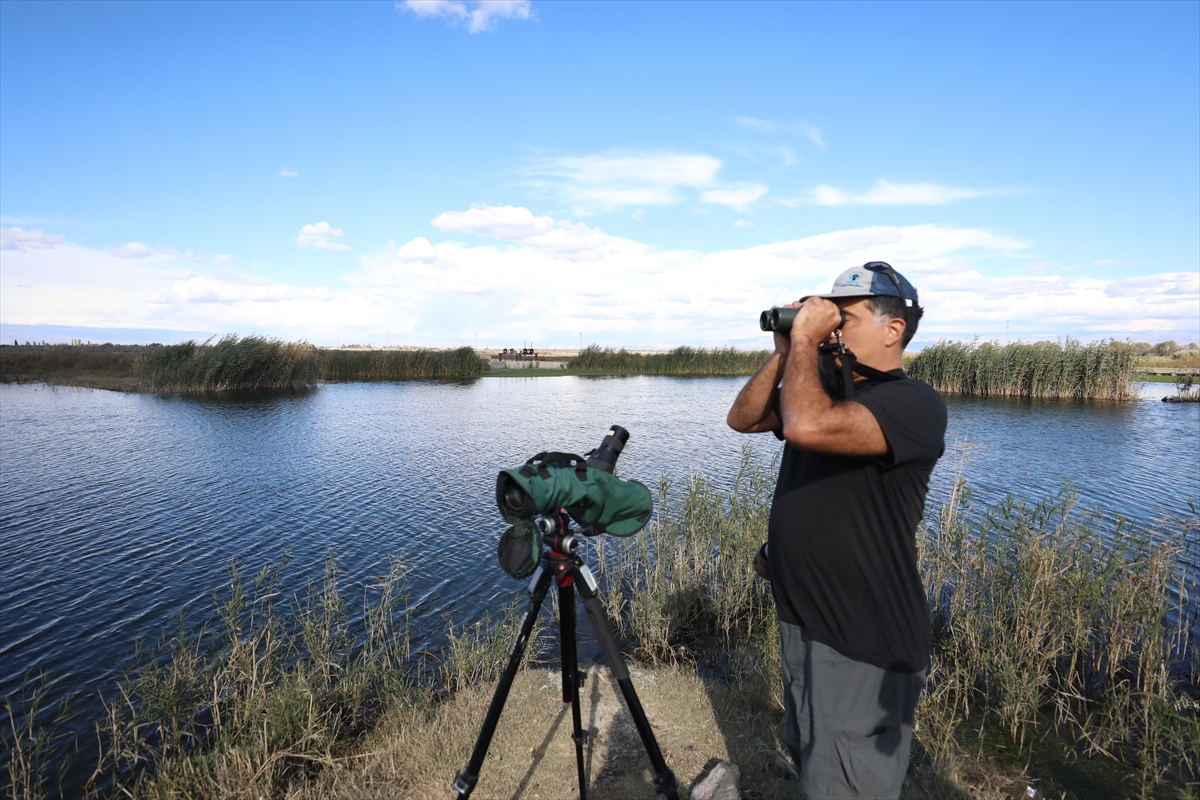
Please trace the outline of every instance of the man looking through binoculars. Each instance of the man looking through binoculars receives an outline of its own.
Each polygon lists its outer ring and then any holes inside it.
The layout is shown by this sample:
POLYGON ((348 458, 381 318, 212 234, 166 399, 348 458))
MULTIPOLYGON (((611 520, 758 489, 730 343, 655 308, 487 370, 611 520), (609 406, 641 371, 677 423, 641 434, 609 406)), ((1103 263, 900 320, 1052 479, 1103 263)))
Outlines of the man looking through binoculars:
POLYGON ((915 532, 923 513, 930 474, 943 450, 948 410, 932 387, 904 375, 902 357, 922 315, 915 288, 885 262, 872 262, 839 274, 830 294, 811 296, 763 315, 762 327, 774 331, 775 351, 739 394, 726 419, 731 428, 743 433, 772 432, 786 442, 770 516, 768 544, 763 547, 779 617, 785 704, 785 737, 809 798, 898 797, 909 760, 914 709, 928 673, 931 635, 928 606, 916 559, 915 532))

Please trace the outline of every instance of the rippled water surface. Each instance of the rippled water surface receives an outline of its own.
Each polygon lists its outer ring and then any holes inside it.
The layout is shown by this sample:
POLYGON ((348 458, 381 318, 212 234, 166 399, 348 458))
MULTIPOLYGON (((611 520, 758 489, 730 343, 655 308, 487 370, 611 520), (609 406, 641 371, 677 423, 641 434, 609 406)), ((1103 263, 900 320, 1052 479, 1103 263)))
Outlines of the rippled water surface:
MULTIPOLYGON (((612 422, 632 432, 620 467, 624 476, 652 484, 663 471, 682 478, 695 469, 727 484, 747 441, 768 460, 780 446, 770 434, 744 438, 725 428, 724 415, 745 379, 601 378, 555 377, 326 386, 308 393, 219 400, 0 385, 0 696, 21 688, 25 671, 49 669, 89 699, 111 684, 114 666, 131 654, 136 636, 155 637, 176 610, 208 607, 233 558, 254 571, 290 551, 299 580, 319 576, 324 555, 333 548, 350 587, 386 570, 389 553, 405 558, 415 607, 415 646, 435 646, 446 617, 469 622, 522 590, 495 566, 495 542, 503 526, 492 501, 495 473, 544 448, 582 452, 594 447, 612 422)), ((1070 480, 1085 503, 1147 524, 1163 514, 1187 514, 1187 500, 1200 497, 1200 405, 1157 402, 1172 386, 1150 384, 1144 400, 1114 405, 950 398, 949 444, 967 442, 966 476, 981 500, 1052 494, 1070 480)), ((948 458, 935 474, 929 503, 936 505, 951 485, 948 458)))

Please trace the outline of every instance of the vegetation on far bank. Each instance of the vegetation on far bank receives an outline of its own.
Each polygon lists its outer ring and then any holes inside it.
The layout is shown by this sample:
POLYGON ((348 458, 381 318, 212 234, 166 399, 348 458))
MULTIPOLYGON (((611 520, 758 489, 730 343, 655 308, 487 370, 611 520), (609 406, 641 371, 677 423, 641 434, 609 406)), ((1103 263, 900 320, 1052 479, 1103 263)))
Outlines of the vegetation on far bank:
MULTIPOLYGON (((45 383, 131 391, 208 392, 298 388, 326 381, 371 381, 471 377, 487 374, 505 377, 644 374, 651 375, 739 376, 753 374, 769 356, 769 351, 682 347, 658 353, 640 353, 591 345, 566 362, 565 369, 530 368, 535 364, 490 372, 487 358, 468 347, 453 349, 320 349, 308 344, 254 336, 241 338, 231 335, 214 342, 187 341, 176 345, 0 345, 0 381, 45 383)), ((1069 339, 1062 345, 1050 342, 1007 344, 941 342, 904 358, 907 371, 943 392, 987 396, 1099 399, 1125 399, 1137 396, 1132 382, 1142 380, 1175 381, 1139 373, 1139 369, 1156 367, 1177 370, 1200 369, 1200 351, 1180 348, 1171 341, 1152 346, 1111 341, 1082 345, 1069 339)))
POLYGON ((905 370, 910 376, 925 381, 941 393, 988 397, 1014 397, 1056 399, 1122 400, 1137 398, 1134 382, 1137 356, 1131 344, 1113 340, 1099 341, 1085 346, 1069 338, 1062 345, 1046 341, 1028 345, 1022 342, 1000 345, 993 342, 969 343, 944 341, 924 349, 905 360, 905 370))
POLYGON ((469 346, 450 350, 419 349, 415 350, 335 350, 323 351, 322 358, 325 379, 333 381, 371 381, 425 378, 471 377, 481 375, 487 368, 487 359, 481 357, 469 346))
MULTIPOLYGON (((934 629, 933 672, 921 705, 906 798, 1006 797, 1017 780, 1048 796, 1186 796, 1200 781, 1200 647, 1189 634, 1196 626, 1196 564, 1197 518, 1175 520, 1152 535, 1077 508, 1069 491, 1032 505, 1011 499, 992 508, 974 509, 961 481, 943 506, 931 509, 917 539, 934 629)), ((513 605, 472 625, 450 625, 439 653, 412 653, 408 637, 404 564, 393 559, 391 571, 363 589, 346 590, 331 554, 322 578, 289 602, 281 588, 285 564, 250 573, 233 564, 229 584, 217 592, 213 620, 203 629, 169 628, 156 648, 145 648, 106 700, 108 714, 77 748, 100 748, 91 794, 136 797, 422 797, 444 791, 469 754, 522 612, 523 584, 513 583, 513 605)), ((656 517, 644 532, 628 539, 590 538, 587 549, 615 627, 636 669, 635 682, 670 763, 686 785, 711 757, 732 758, 742 766, 743 785, 765 797, 796 797, 796 786, 766 771, 783 745, 777 622, 769 587, 753 573, 752 560, 766 533, 775 469, 747 455, 728 490, 699 475, 680 485, 661 479, 656 517)), ((552 603, 546 603, 542 632, 536 635, 481 780, 480 797, 540 785, 571 793, 575 769, 555 676, 542 670, 554 666, 552 603)), ((594 671, 583 691, 591 794, 596 798, 649 794, 640 746, 603 673, 594 671)), ((55 771, 46 731, 22 716, 28 697, 6 699, 13 724, 5 739, 12 795, 37 798, 54 792, 55 771)))
POLYGON ((87 346, 53 345, 0 346, 0 382, 37 382, 131 391, 175 392, 217 392, 294 389, 315 385, 324 381, 366 381, 478 376, 486 369, 487 361, 467 347, 450 350, 424 349, 400 350, 322 350, 304 342, 288 342, 268 337, 228 335, 214 342, 187 341, 173 345, 109 345, 87 346))
POLYGON ((621 374, 626 373, 660 375, 750 375, 757 371, 770 354, 770 350, 748 351, 731 348, 699 348, 683 346, 666 352, 645 354, 632 352, 624 348, 618 349, 589 345, 567 363, 567 370, 621 374))

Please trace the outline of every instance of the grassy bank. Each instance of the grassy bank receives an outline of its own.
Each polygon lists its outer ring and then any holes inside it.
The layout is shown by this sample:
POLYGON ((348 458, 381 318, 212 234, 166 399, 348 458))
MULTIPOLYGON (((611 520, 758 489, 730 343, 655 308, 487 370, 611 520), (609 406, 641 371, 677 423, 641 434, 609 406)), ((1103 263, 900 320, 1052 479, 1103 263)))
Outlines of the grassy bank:
MULTIPOLYGON (((1200 651, 1186 633, 1194 622, 1197 575, 1178 570, 1181 547, 1196 546, 1197 519, 1173 521, 1152 537, 1075 507, 1069 492, 1033 505, 1013 501, 973 510, 961 482, 945 505, 931 509, 918 541, 935 634, 930 690, 919 707, 914 757, 905 798, 1007 797, 1014 786, 1034 785, 1047 797, 1195 796, 1200 742, 1197 692, 1200 651), (1172 595, 1183 598, 1191 614, 1171 624, 1172 595)), ((398 562, 363 593, 362 606, 348 602, 332 556, 321 579, 291 602, 280 597, 280 566, 249 575, 235 567, 208 627, 196 633, 173 628, 128 670, 98 729, 101 757, 93 792, 136 797, 426 797, 445 792, 455 771, 465 764, 514 634, 517 606, 471 626, 449 628, 446 645, 438 654, 411 654, 406 635, 403 566, 398 562)), ((775 469, 747 455, 727 490, 698 475, 680 486, 661 480, 656 520, 637 537, 589 539, 588 561, 596 568, 611 617, 638 672, 634 680, 666 755, 682 782, 693 782, 712 758, 730 758, 742 767, 743 785, 764 797, 798 797, 797 787, 766 770, 783 744, 776 618, 768 587, 752 573, 752 557, 765 537, 775 469)), ((568 719, 561 709, 552 650, 534 646, 505 712, 478 796, 568 796, 575 780, 568 719)), ((604 672, 594 670, 582 692, 592 796, 651 796, 639 743, 604 672)), ((53 770, 37 763, 37 732, 21 727, 18 741, 6 741, 12 781, 35 795, 53 784, 53 770)))
POLYGON ((487 361, 468 346, 452 350, 339 350, 323 351, 324 379, 334 381, 370 381, 430 378, 468 377, 481 375, 487 368, 487 361))
POLYGON ((770 355, 769 351, 744 351, 731 348, 704 348, 682 347, 663 353, 641 354, 622 349, 604 348, 592 344, 567 363, 567 370, 619 374, 681 375, 749 375, 754 373, 770 355))
POLYGON ((53 385, 69 385, 129 391, 138 391, 142 382, 133 372, 134 362, 151 348, 147 346, 106 344, 90 346, 52 345, 28 345, 0 345, 0 382, 13 383, 47 383, 53 385))
POLYGON ((1033 344, 1015 343, 1002 346, 992 342, 977 343, 943 342, 925 349, 905 360, 905 370, 911 376, 927 382, 942 393, 991 397, 1017 397, 1059 399, 1118 400, 1132 399, 1137 396, 1133 383, 1137 357, 1131 345, 1113 340, 1083 345, 1069 337, 1063 345, 1047 342, 1033 344))

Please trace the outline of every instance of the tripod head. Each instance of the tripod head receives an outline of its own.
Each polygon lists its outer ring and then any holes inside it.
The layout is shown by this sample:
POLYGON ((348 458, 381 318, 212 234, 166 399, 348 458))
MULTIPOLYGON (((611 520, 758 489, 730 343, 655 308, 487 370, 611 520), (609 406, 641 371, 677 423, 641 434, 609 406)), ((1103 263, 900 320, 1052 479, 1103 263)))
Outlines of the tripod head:
POLYGON ((535 519, 535 525, 541 534, 543 544, 549 548, 552 555, 573 556, 581 543, 570 527, 570 517, 561 509, 554 514, 541 516, 535 519))

